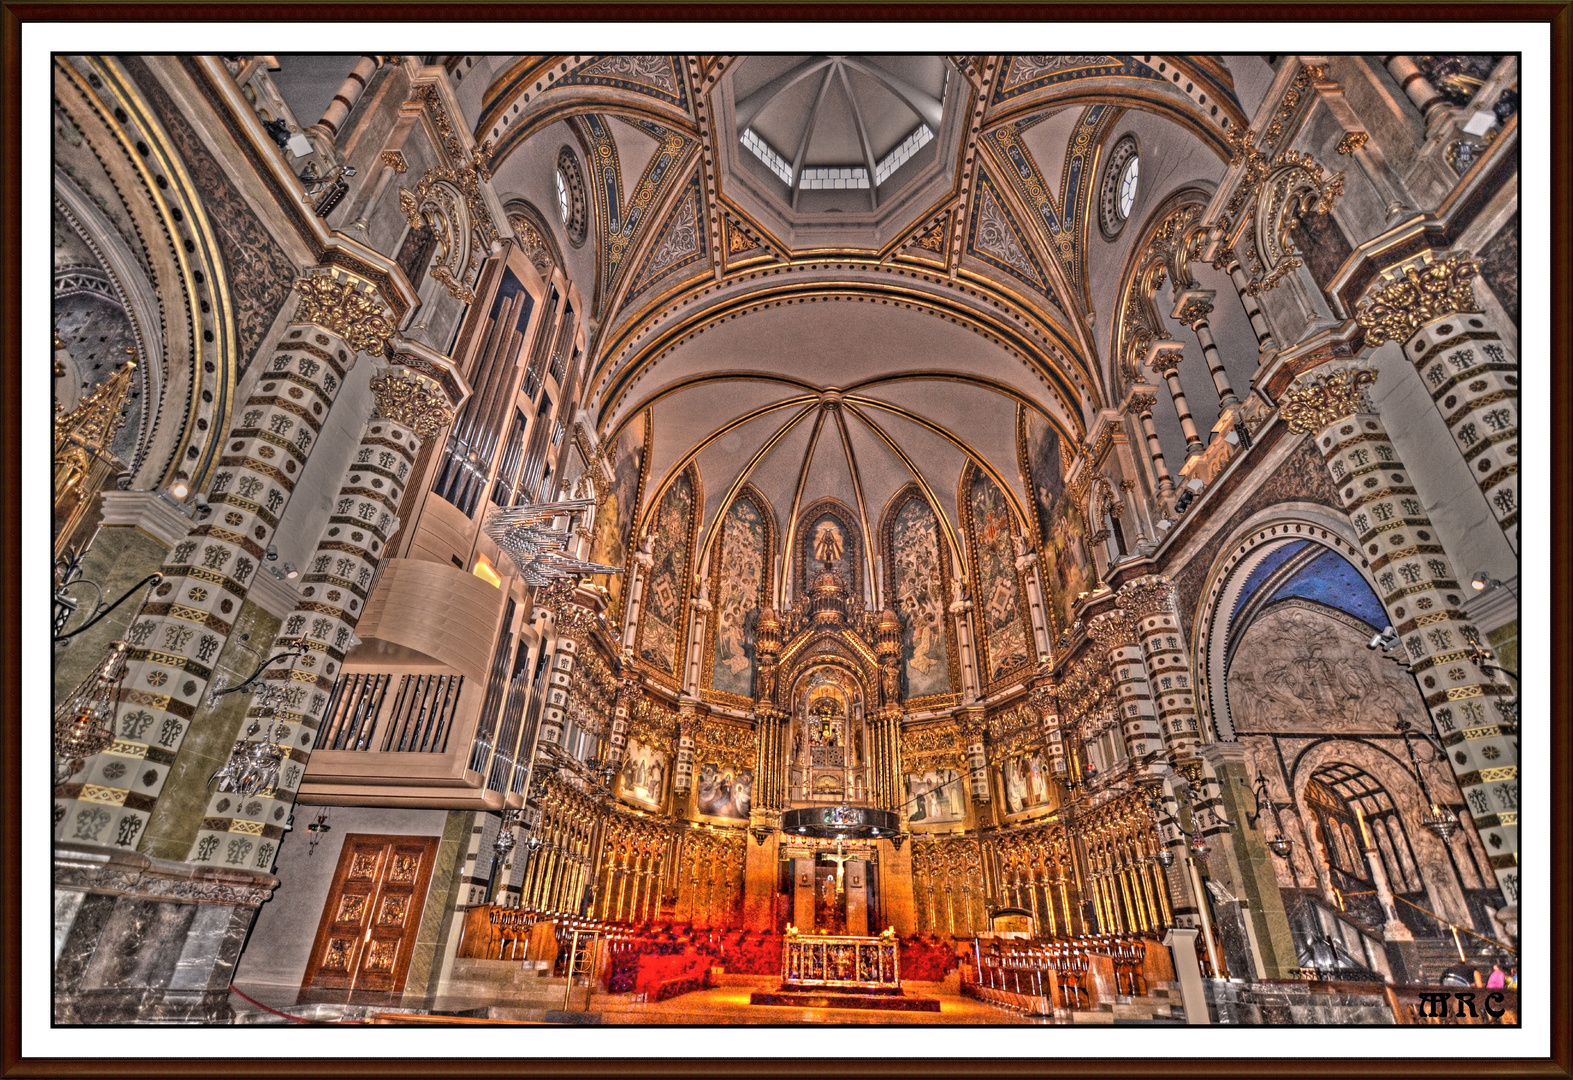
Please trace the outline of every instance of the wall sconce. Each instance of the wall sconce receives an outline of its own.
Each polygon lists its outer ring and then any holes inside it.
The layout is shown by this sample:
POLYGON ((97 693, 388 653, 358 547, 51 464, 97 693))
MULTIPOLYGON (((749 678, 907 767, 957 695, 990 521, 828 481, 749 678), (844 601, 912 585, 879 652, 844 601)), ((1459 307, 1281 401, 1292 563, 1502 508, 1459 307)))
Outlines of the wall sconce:
POLYGON ((1419 818, 1419 825, 1436 835, 1445 845, 1460 828, 1460 820, 1452 809, 1436 800, 1424 778, 1414 746, 1414 740, 1417 736, 1425 740, 1433 749, 1433 761, 1444 759, 1447 753, 1435 735, 1417 730, 1408 720, 1401 720, 1394 726, 1402 733, 1413 772, 1428 806, 1428 811, 1419 818))
POLYGON ((1258 775, 1256 779, 1254 789, 1256 804, 1256 813, 1248 816, 1250 823, 1254 825, 1263 817, 1264 806, 1271 811, 1272 835, 1266 837, 1265 841, 1269 849, 1280 858, 1287 858, 1293 848, 1293 841, 1285 836, 1277 804, 1271 799, 1264 776, 1258 775))

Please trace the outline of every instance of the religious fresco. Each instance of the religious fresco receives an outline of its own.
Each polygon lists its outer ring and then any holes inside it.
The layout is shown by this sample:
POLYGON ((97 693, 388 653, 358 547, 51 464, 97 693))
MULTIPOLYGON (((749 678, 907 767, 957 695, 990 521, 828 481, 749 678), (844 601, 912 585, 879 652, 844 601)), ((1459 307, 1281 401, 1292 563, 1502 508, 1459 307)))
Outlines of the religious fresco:
POLYGON ((619 796, 629 802, 647 809, 659 811, 663 807, 670 770, 668 756, 638 740, 630 738, 627 744, 624 763, 619 780, 619 796))
POLYGON ((765 522, 759 509, 751 499, 739 498, 732 505, 725 517, 720 537, 720 563, 715 598, 715 640, 713 658, 712 687, 716 690, 745 697, 752 697, 755 659, 753 636, 768 557, 765 522))
POLYGON ((1072 623, 1071 609, 1082 592, 1092 591, 1098 577, 1088 555, 1085 519, 1062 499, 1049 531, 1045 534, 1040 555, 1040 564, 1047 600, 1052 637, 1072 623))
POLYGON ((1053 507, 1064 491, 1062 454, 1058 432, 1041 415, 1024 407, 1021 411, 1021 427, 1024 479, 1032 497, 1040 537, 1047 538, 1051 533, 1054 522, 1053 507))
POLYGON ((701 766, 696 793, 696 809, 699 814, 714 817, 747 820, 750 812, 753 781, 753 770, 712 762, 706 762, 701 766))
POLYGON ((643 595, 639 644, 639 657, 660 671, 673 676, 677 676, 684 630, 685 592, 688 587, 689 542, 694 510, 695 492, 690 472, 684 472, 673 481, 663 496, 650 529, 656 536, 653 551, 654 559, 643 595))
POLYGON ((927 501, 913 495, 901 506, 890 528, 887 563, 893 570, 895 607, 902 621, 902 644, 904 696, 908 698, 952 692, 946 632, 946 601, 941 562, 942 552, 937 522, 927 501))
POLYGON ((1058 804, 1057 789, 1052 776, 1052 764, 1046 751, 1039 749, 1027 753, 1010 756, 1001 764, 999 770, 1006 815, 1010 816, 1058 804))
POLYGON ((797 562, 799 570, 798 590, 800 595, 806 595, 810 584, 816 576, 828 570, 846 584, 850 594, 856 596, 862 589, 860 571, 862 556, 860 535, 844 511, 827 507, 822 509, 812 507, 800 520, 797 544, 797 562))
MULTIPOLYGON (((611 464, 613 475, 612 483, 598 495, 590 560, 602 564, 627 567, 631 561, 628 539, 637 505, 648 426, 648 413, 644 424, 636 421, 625 429, 612 451, 611 464)), ((608 589, 613 623, 618 624, 622 610, 623 592, 628 574, 595 575, 592 580, 608 589)))
POLYGON ((939 824, 961 822, 965 817, 965 802, 964 785, 960 773, 955 770, 944 769, 905 774, 906 795, 905 804, 911 824, 939 824))
POLYGON ((1015 539, 1010 526, 1011 512, 1003 493, 990 477, 980 472, 974 472, 968 500, 977 588, 974 610, 985 648, 987 681, 991 681, 1027 663, 1029 659, 1026 629, 1023 622, 1019 582, 1015 566, 1015 539))

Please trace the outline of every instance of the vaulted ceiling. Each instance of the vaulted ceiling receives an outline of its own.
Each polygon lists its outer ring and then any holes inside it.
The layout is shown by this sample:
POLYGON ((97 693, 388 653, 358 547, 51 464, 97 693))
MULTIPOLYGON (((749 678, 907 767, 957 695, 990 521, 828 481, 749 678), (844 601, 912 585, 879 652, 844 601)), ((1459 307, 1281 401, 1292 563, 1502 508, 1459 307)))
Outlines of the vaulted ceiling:
POLYGON ((492 140, 497 191, 549 208, 541 194, 561 145, 570 140, 585 161, 594 207, 591 239, 579 253, 560 242, 582 291, 593 280, 591 411, 602 439, 653 436, 637 522, 675 474, 693 463, 702 477, 705 541, 731 498, 746 482, 770 502, 783 529, 796 509, 830 496, 857 510, 872 537, 893 494, 915 482, 936 509, 951 539, 959 534, 956 490, 968 459, 994 477, 1023 516, 1031 504, 1020 466, 1019 413, 1047 422, 1073 450, 1099 410, 1115 406, 1106 360, 1119 281, 1138 227, 1112 239, 1099 232, 1097 198, 1105 152, 1124 134, 1140 130, 1144 185, 1132 215, 1140 218, 1179 182, 1207 183, 1224 172, 1227 134, 1253 111, 1272 73, 1260 58, 1125 56, 690 56, 453 57, 478 140, 492 140))

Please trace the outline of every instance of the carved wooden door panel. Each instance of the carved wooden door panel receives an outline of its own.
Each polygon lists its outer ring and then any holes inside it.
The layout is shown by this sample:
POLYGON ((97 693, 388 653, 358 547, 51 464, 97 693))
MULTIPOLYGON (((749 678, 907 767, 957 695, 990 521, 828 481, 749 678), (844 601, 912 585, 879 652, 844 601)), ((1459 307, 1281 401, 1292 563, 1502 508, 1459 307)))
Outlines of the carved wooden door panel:
POLYGON ((303 983, 303 988, 396 992, 403 989, 439 838, 349 834, 345 840, 303 983))

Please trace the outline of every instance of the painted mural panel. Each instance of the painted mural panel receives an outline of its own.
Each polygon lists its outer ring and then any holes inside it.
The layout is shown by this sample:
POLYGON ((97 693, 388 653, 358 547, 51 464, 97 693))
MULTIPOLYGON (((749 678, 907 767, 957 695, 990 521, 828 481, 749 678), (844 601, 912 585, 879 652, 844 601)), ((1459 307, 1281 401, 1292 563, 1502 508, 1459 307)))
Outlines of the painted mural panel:
POLYGON ((765 523, 757 506, 749 499, 737 499, 728 511, 722 526, 718 593, 715 599, 716 623, 712 685, 715 690, 747 697, 752 696, 755 658, 753 637, 767 556, 765 549, 765 523))
POLYGON ((624 800, 651 810, 662 810, 670 769, 667 755, 656 750, 637 739, 628 739, 624 763, 620 778, 619 794, 624 800))
POLYGON ((944 769, 906 775, 906 805, 911 823, 928 825, 961 822, 965 817, 965 799, 961 774, 955 770, 944 769))
POLYGON ((974 608, 985 646, 987 680, 992 680, 1026 663, 1029 659, 1026 629, 1023 622, 1023 606, 1015 564, 1015 542, 1010 526, 1011 512, 1004 495, 990 477, 980 472, 972 480, 969 503, 978 590, 974 608))
POLYGON ((944 593, 938 524, 926 500, 912 496, 900 508, 891 527, 889 561, 894 573, 896 609, 902 621, 902 632, 904 696, 913 697, 952 692, 945 623, 946 597, 944 593))
POLYGON ((1040 749, 1006 758, 1000 768, 1001 781, 1005 802, 1006 815, 1010 816, 1057 805, 1057 788, 1052 779, 1052 765, 1044 751, 1040 749))
POLYGON ((1046 538, 1051 535, 1053 520, 1052 513, 1055 503, 1063 492, 1063 466, 1060 443, 1057 431, 1039 414, 1030 410, 1022 409, 1023 440, 1027 486, 1032 493, 1034 509, 1037 515, 1039 536, 1046 538))
POLYGON ((640 658, 664 673, 677 676, 681 651, 685 591, 688 586, 689 541, 693 517, 695 494, 690 474, 686 472, 676 478, 663 495, 652 526, 657 538, 653 550, 654 560, 643 597, 639 646, 640 658))
POLYGON ((701 766, 696 796, 696 806, 699 814, 716 817, 747 820, 751 809, 752 770, 707 761, 701 766))
MULTIPOLYGON (((613 482, 598 498, 590 561, 626 567, 631 563, 629 539, 638 496, 644 452, 646 424, 636 420, 626 428, 613 451, 612 460, 613 482)), ((626 574, 598 575, 592 579, 609 590, 614 625, 619 624, 626 574)))
POLYGON ((811 510, 800 522, 798 542, 798 564, 801 574, 798 584, 800 592, 806 594, 809 583, 818 575, 828 570, 846 583, 851 594, 858 595, 862 585, 860 573, 862 555, 859 534, 839 512, 831 509, 811 510))

